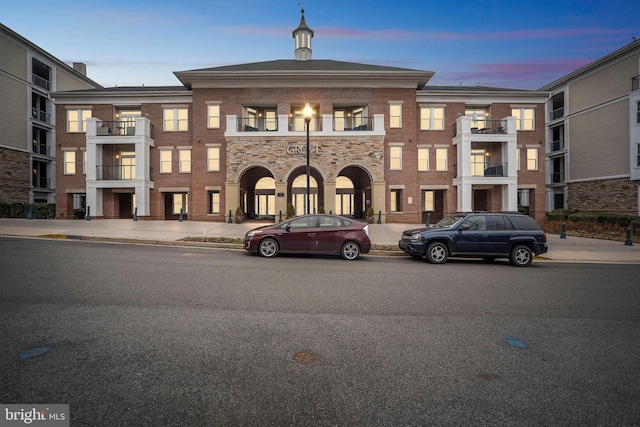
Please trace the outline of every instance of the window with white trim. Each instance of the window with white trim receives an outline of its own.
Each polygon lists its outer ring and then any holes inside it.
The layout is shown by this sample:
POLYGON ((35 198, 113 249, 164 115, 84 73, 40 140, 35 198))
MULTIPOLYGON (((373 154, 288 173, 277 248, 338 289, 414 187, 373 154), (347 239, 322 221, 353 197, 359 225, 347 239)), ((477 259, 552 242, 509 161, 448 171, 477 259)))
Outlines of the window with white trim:
POLYGON ((538 149, 536 148, 527 148, 527 170, 538 170, 538 149))
POLYGON ((390 128, 402 128, 402 103, 390 103, 390 114, 389 112, 390 118, 390 128))
POLYGON ((535 120, 534 122, 535 114, 535 108, 512 108, 512 116, 516 117, 516 129, 520 131, 531 131, 535 130, 535 120))
POLYGON ((390 146, 390 170, 402 170, 402 158, 403 146, 390 146))
POLYGON ((172 173, 172 150, 170 149, 160 149, 160 173, 172 173))
POLYGON ((436 148, 436 171, 447 171, 448 169, 448 149, 446 148, 436 148))
POLYGON ((207 171, 220 171, 220 147, 207 147, 207 171))
POLYGON ((92 109, 77 108, 79 109, 67 109, 67 133, 75 133, 86 132, 86 120, 92 116, 92 109))
POLYGON ((637 158, 636 162, 636 166, 639 167, 640 167, 640 144, 636 144, 636 158, 637 158))
POLYGON ((420 107, 420 130, 444 130, 444 107, 420 107))
POLYGON ((181 131, 188 131, 188 107, 174 107, 172 108, 163 108, 163 130, 168 132, 181 131))
POLYGON ((418 148, 418 171, 429 171, 429 148, 418 148))
POLYGON ((220 128, 220 104, 207 104, 207 127, 210 129, 216 129, 220 128))
POLYGON ((64 154, 64 175, 76 175, 76 151, 67 150, 63 152, 64 154))
POLYGON ((179 173, 191 173, 191 149, 178 149, 179 156, 178 154, 179 160, 179 173))

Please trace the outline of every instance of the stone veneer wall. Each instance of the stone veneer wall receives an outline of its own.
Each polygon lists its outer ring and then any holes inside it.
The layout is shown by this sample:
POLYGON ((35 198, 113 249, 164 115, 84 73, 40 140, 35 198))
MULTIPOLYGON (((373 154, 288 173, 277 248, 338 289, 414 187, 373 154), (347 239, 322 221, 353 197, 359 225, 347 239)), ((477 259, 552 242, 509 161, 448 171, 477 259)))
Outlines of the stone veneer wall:
MULTIPOLYGON (((265 165, 277 175, 273 177, 278 181, 286 179, 293 168, 298 167, 302 164, 306 165, 306 156, 304 151, 297 154, 290 154, 286 148, 291 145, 306 147, 306 137, 275 137, 271 138, 243 136, 239 138, 228 138, 226 145, 226 155, 227 161, 226 178, 227 182, 235 182, 240 178, 239 173, 246 170, 247 166, 265 165)), ((334 181, 339 172, 346 166, 357 165, 361 166, 372 174, 372 181, 382 181, 384 177, 384 136, 356 136, 342 138, 310 137, 311 154, 310 161, 312 167, 316 166, 328 181, 334 181), (318 154, 313 151, 313 146, 318 146, 318 154)))
POLYGON ((29 154, 21 151, 0 148, 0 201, 9 203, 16 202, 29 202, 30 180, 30 174, 31 170, 29 158, 29 154))
POLYGON ((602 212, 634 215, 638 215, 639 201, 639 196, 638 189, 640 182, 631 181, 627 178, 614 179, 570 183, 568 190, 568 207, 571 209, 576 209, 582 212, 602 212))

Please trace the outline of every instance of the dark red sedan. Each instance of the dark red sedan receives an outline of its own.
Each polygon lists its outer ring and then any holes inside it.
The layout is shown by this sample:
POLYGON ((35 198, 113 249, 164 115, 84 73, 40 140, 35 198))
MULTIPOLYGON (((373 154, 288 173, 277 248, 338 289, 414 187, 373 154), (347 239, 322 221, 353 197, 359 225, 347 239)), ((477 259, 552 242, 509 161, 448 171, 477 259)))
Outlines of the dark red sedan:
POLYGON ((322 214, 295 217, 277 224, 260 227, 247 232, 244 239, 244 249, 250 252, 255 252, 264 257, 270 258, 275 256, 279 253, 332 254, 338 254, 347 260, 354 260, 362 253, 368 253, 371 247, 367 224, 336 215, 322 214))

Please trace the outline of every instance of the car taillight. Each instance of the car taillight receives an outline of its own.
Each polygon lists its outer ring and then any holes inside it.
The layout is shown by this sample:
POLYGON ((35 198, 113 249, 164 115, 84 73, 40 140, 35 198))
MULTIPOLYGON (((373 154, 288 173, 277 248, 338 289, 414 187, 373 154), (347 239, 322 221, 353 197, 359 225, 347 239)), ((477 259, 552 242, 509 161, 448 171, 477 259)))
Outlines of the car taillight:
POLYGON ((545 243, 547 242, 547 237, 545 233, 543 233, 542 238, 542 242, 545 243))
POLYGON ((368 226, 367 224, 364 228, 364 230, 367 236, 370 237, 369 232, 368 226))

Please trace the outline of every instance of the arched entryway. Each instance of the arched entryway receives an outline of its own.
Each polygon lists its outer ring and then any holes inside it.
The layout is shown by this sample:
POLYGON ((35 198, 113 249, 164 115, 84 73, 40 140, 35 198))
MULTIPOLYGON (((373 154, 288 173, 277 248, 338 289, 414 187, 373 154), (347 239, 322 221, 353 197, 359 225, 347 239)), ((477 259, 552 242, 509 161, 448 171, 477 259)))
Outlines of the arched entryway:
POLYGON ((240 196, 239 205, 245 213, 248 219, 253 219, 264 218, 273 219, 276 214, 276 203, 275 180, 272 174, 267 168, 261 166, 257 166, 248 169, 243 173, 240 179, 240 196))
POLYGON ((310 172, 309 183, 309 208, 307 211, 307 184, 306 167, 298 167, 292 171, 288 179, 288 195, 289 193, 288 203, 294 205, 295 215, 301 215, 307 212, 312 213, 317 213, 324 209, 324 193, 322 176, 313 167, 310 172))
POLYGON ((363 168, 359 166, 347 166, 340 171, 336 179, 336 194, 335 209, 337 214, 359 218, 363 218, 369 206, 372 206, 372 181, 368 172, 363 168))

